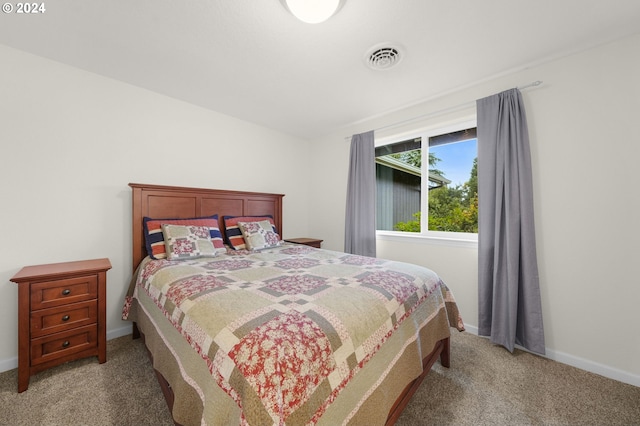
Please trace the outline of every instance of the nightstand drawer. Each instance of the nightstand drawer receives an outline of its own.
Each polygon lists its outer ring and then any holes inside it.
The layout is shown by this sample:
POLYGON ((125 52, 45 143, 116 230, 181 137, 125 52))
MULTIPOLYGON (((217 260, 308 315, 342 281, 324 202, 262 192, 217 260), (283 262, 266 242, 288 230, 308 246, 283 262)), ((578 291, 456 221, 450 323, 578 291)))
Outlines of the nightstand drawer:
POLYGON ((97 279, 96 275, 88 275, 52 281, 39 282, 31 284, 31 309, 34 310, 63 305, 97 298, 97 279))
POLYGON ((89 349, 95 349, 97 352, 97 324, 96 324, 58 333, 44 337, 31 340, 31 364, 35 365, 47 362, 47 361, 80 352, 89 349))
POLYGON ((89 301, 76 303, 43 310, 33 311, 31 314, 31 337, 38 337, 63 331, 82 326, 97 323, 97 300, 91 300, 89 301))

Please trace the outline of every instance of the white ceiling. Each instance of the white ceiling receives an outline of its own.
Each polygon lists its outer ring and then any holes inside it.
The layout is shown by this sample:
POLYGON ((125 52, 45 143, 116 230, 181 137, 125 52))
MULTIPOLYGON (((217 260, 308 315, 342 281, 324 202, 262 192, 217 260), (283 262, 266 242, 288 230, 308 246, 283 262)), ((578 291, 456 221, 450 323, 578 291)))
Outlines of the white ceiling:
POLYGON ((37 15, 0 14, 0 43, 300 137, 312 139, 349 124, 452 91, 495 76, 626 36, 640 31, 640 0, 348 0, 339 13, 324 23, 313 25, 298 21, 276 0, 45 0, 46 13, 37 15), (374 71, 367 67, 364 58, 370 47, 386 42, 402 48, 403 59, 392 69, 374 71))

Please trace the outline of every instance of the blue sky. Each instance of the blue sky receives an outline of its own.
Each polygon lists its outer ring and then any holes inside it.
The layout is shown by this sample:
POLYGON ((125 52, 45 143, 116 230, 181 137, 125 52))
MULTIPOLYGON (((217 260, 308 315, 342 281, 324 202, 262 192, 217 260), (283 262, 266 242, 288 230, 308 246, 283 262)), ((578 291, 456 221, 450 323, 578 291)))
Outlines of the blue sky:
POLYGON ((471 140, 454 143, 445 144, 430 148, 430 152, 442 161, 436 163, 435 167, 443 172, 446 178, 452 181, 450 187, 463 184, 469 179, 473 161, 477 156, 477 139, 471 139, 471 140))

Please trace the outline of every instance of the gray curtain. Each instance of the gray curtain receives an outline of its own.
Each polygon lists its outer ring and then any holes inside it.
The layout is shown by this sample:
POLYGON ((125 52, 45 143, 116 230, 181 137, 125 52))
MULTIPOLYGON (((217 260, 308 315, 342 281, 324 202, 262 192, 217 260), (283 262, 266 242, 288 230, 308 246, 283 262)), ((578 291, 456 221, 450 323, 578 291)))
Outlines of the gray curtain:
POLYGON ((351 136, 350 161, 347 192, 345 230, 345 252, 372 257, 376 257, 376 183, 375 160, 374 131, 364 133, 351 136))
POLYGON ((545 346, 537 262, 533 207, 532 173, 527 123, 520 91, 515 88, 477 101, 479 229, 478 243, 479 259, 479 336, 490 336, 491 342, 504 346, 512 353, 515 343, 535 353, 545 354, 545 346))

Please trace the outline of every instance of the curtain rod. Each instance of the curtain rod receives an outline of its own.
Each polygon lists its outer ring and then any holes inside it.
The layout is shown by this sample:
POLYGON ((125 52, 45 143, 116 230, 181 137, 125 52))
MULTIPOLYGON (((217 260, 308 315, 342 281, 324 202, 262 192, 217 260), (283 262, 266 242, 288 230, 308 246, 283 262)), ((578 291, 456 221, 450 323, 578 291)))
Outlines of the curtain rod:
MULTIPOLYGON (((385 130, 406 124, 416 120, 423 119, 440 115, 464 109, 469 108, 475 105, 476 101, 467 102, 440 110, 424 114, 408 119, 395 123, 378 128, 374 129, 374 131, 378 131, 385 130)), ((520 90, 541 85, 543 82, 539 80, 521 86, 517 86, 516 89, 520 90)), ((346 137, 346 139, 350 140, 351 136, 346 137)))
POLYGON ((540 80, 538 80, 531 83, 521 86, 517 86, 516 88, 520 90, 541 85, 543 82, 540 80))

